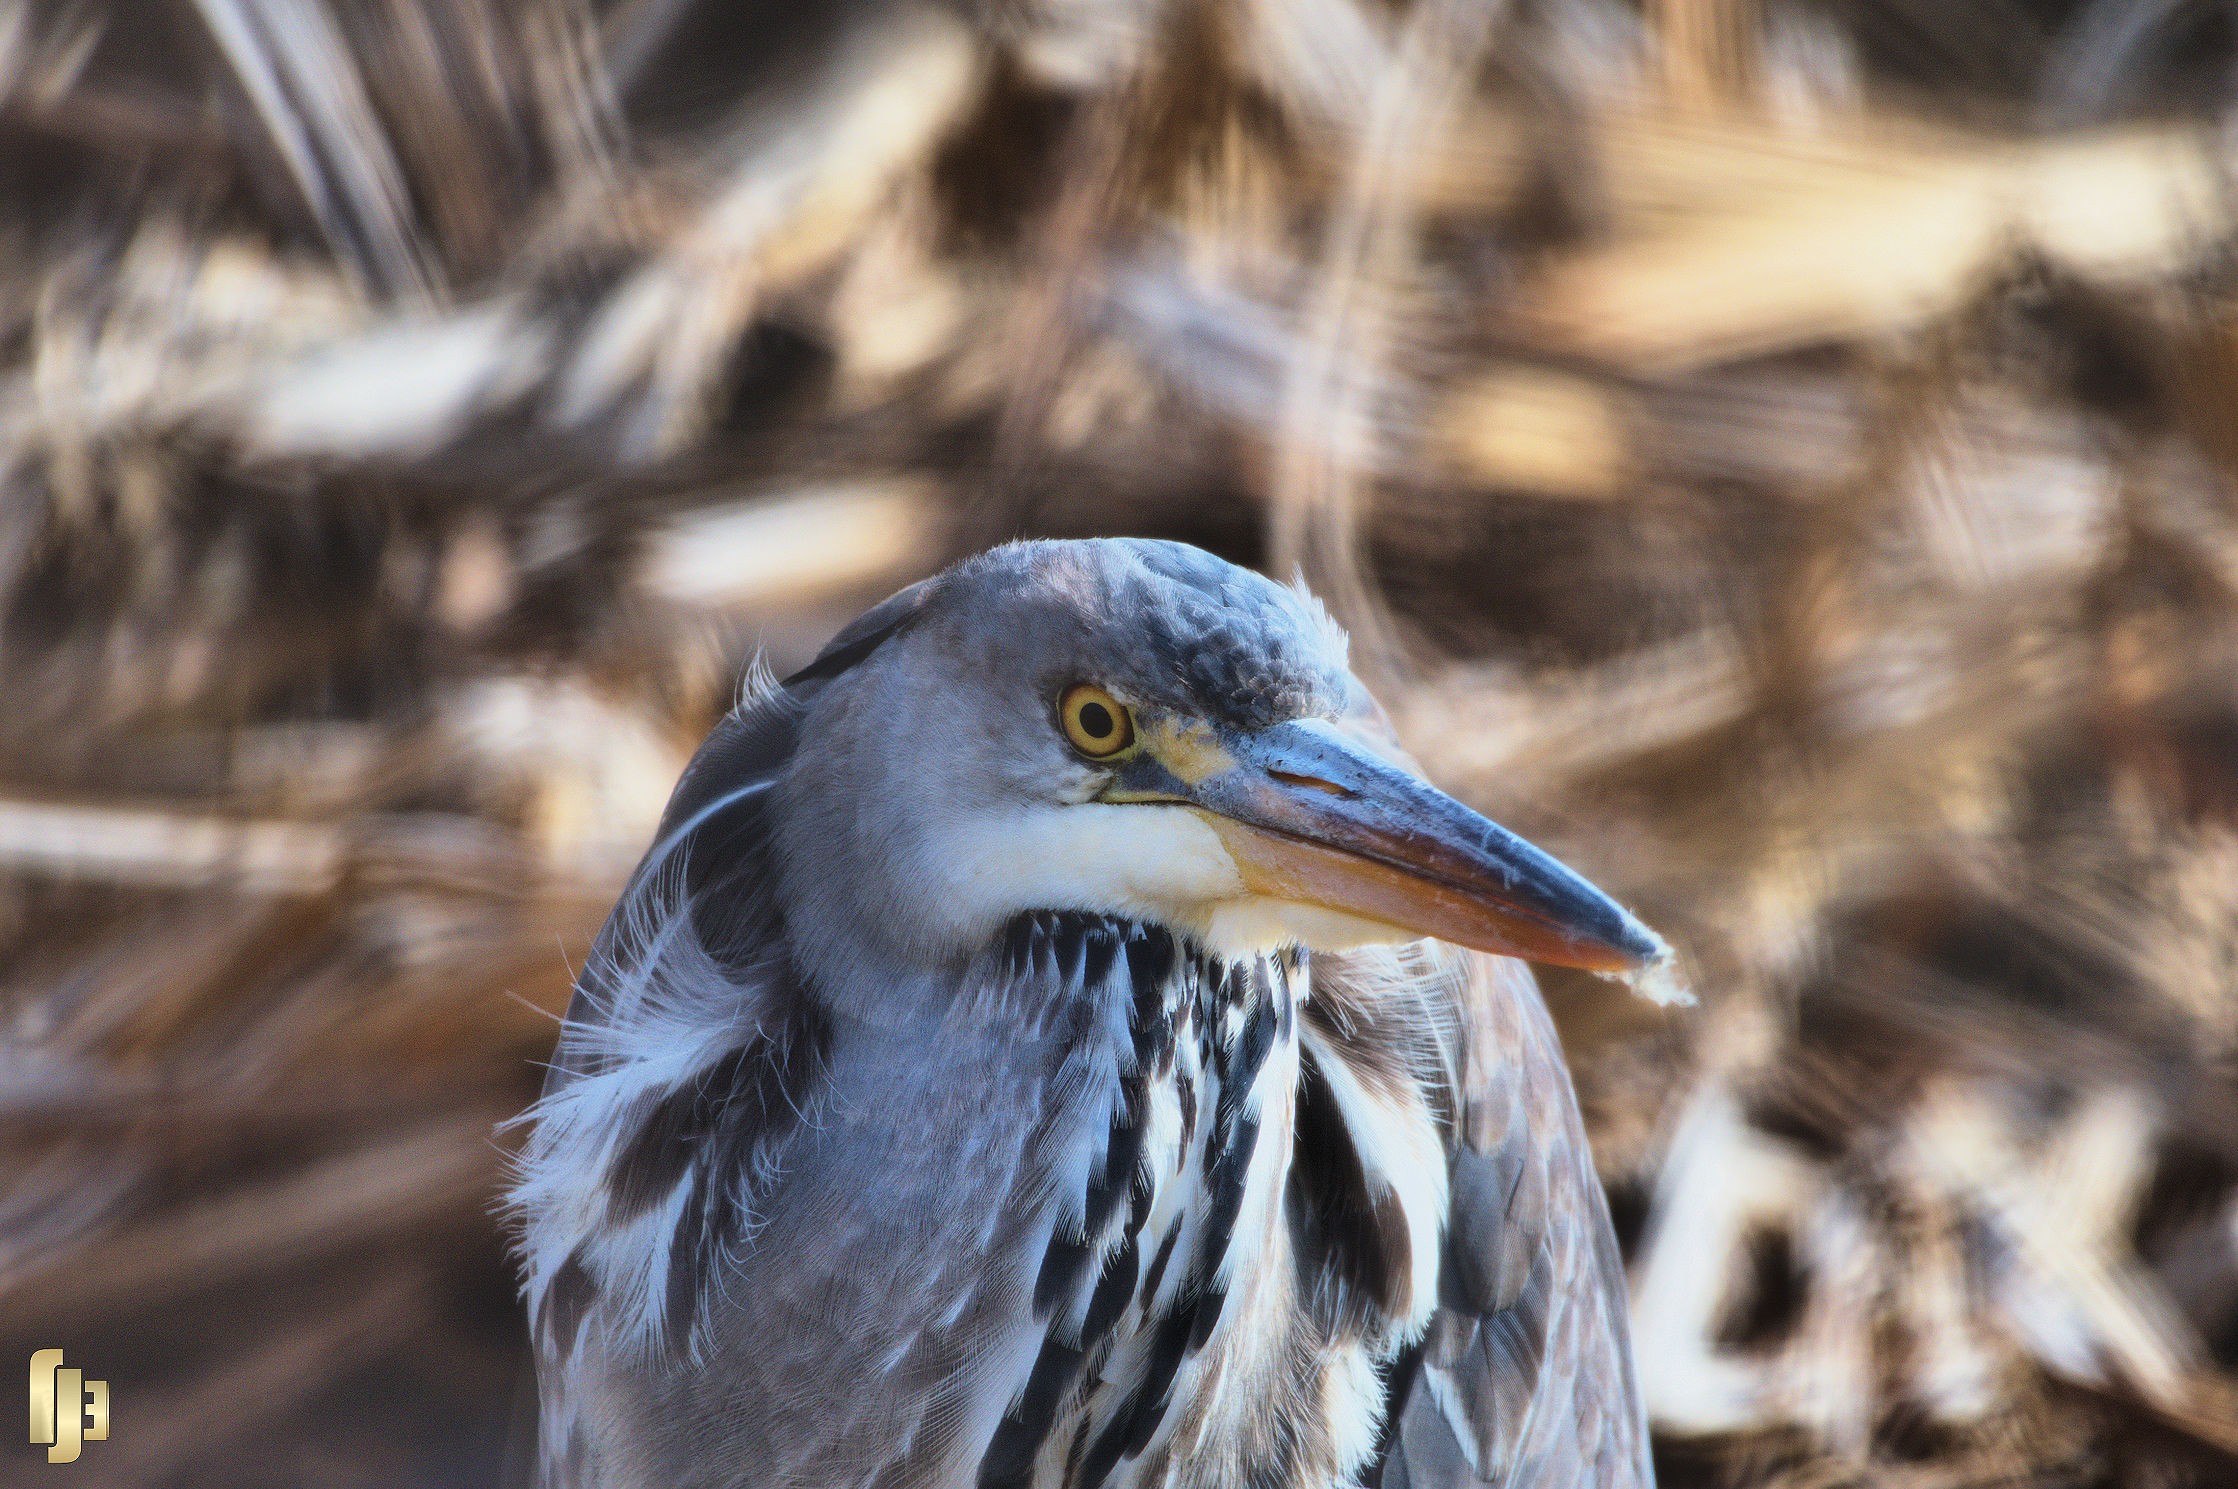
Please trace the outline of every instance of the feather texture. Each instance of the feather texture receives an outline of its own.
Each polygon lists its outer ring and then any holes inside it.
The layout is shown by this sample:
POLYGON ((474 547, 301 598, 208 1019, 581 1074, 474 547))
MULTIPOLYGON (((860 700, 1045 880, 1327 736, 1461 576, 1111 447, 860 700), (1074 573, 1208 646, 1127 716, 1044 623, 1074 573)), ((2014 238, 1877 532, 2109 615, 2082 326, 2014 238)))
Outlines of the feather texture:
POLYGON ((1626 1316, 1624 1272, 1556 1035, 1529 969, 1519 962, 1471 955, 1451 957, 1436 982, 1459 1017, 1451 1032, 1458 1101, 1451 1133, 1451 1182, 1440 1306, 1410 1371, 1414 1379, 1396 1413, 1381 1482, 1385 1489, 1553 1489, 1587 1485, 1632 1489, 1655 1482, 1626 1316))
POLYGON ((917 622, 923 591, 874 610, 784 686, 761 679, 686 769, 657 837, 584 968, 514 1192, 541 1384, 545 1481, 560 1486, 816 1485, 820 1489, 1339 1489, 1358 1484, 1447 1489, 1650 1483, 1613 1240, 1551 1024, 1521 965, 1420 944, 1314 956, 1294 948, 1221 956, 1157 924, 1074 910, 1023 910, 962 956, 920 964, 850 960, 811 976, 788 926, 775 814, 816 700, 917 622), (877 987, 828 987, 833 976, 880 979, 877 987))

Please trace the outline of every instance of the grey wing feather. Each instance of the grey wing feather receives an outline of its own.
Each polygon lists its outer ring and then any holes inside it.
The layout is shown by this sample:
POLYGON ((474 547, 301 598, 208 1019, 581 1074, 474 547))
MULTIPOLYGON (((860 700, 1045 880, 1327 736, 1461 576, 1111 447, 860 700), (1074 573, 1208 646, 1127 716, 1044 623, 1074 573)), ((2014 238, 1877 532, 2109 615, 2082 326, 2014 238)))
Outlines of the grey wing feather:
MULTIPOLYGON (((1042 1330, 1029 1305, 1038 1261, 1051 1243, 1050 1206, 1012 1201, 1048 1189, 1049 1172, 1069 1160, 1024 1113, 1086 1087, 1015 1020, 955 1057, 987 1078, 959 1084, 923 1058, 922 1038, 858 1030, 843 1046, 789 968, 782 915, 769 892, 767 802, 797 736, 796 689, 820 685, 812 676, 783 691, 763 683, 705 745, 679 785, 655 844, 605 927, 581 978, 512 1195, 538 1366, 545 1489, 688 1489, 745 1484, 870 1489, 959 1482, 1026 1380, 1042 1330)), ((1063 1009, 1070 1001, 1038 986, 1025 1006, 1063 1009)), ((835 643, 834 653, 875 643, 876 632, 835 643)))
POLYGON ((1653 1474, 1627 1323, 1624 1273, 1558 1040, 1532 975, 1521 962, 1471 955, 1454 963, 1457 1101, 1440 1303, 1403 1402, 1397 1402, 1381 1483, 1388 1489, 1652 1489, 1653 1474))
POLYGON ((691 1350, 712 1260, 738 1245, 753 1211, 748 1193, 773 1146, 795 1135, 820 1056, 821 1029, 777 956, 780 925, 765 882, 766 796, 794 745, 793 700, 763 680, 698 753, 675 792, 654 843, 600 935, 578 981, 518 1168, 511 1198, 539 1368, 542 1480, 548 1486, 631 1483, 642 1477, 616 1460, 613 1403, 626 1395, 619 1378, 691 1350))

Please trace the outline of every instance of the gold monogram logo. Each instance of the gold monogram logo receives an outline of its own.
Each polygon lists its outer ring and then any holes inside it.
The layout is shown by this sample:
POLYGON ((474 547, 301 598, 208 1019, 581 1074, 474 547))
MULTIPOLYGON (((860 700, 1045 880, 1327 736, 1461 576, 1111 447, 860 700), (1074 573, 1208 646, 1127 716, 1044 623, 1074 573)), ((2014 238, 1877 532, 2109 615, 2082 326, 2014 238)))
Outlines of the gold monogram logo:
POLYGON ((29 1365, 29 1439, 32 1445, 48 1445, 48 1462, 60 1464, 76 1461, 84 1441, 102 1441, 108 1438, 109 1402, 107 1381, 85 1381, 81 1369, 64 1367, 62 1349, 40 1349, 31 1355, 29 1365))

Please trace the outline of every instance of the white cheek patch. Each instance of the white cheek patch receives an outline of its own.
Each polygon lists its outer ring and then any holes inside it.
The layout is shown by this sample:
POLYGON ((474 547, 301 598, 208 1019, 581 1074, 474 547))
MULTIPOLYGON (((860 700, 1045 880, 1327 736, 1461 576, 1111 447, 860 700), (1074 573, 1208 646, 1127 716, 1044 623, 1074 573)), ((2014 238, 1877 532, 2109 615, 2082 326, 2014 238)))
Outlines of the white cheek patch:
POLYGON ((1031 808, 995 823, 965 824, 942 838, 938 863, 926 865, 927 893, 944 899, 943 917, 969 928, 990 927, 1025 909, 1075 910, 1116 915, 1194 930, 1202 928, 1210 908, 1244 895, 1241 873, 1216 832, 1187 808, 1148 805, 1090 803, 1031 808))
POLYGON ((1369 945, 1408 943, 1423 939, 1422 933, 1326 907, 1257 896, 1244 896, 1212 907, 1202 932, 1208 950, 1233 958, 1265 953, 1293 944, 1317 952, 1341 952, 1369 945))
POLYGON ((1086 803, 1035 807, 995 822, 955 822, 933 862, 919 864, 924 893, 963 940, 974 939, 1023 909, 1076 910, 1160 923, 1194 936, 1214 955, 1237 960, 1295 945, 1324 953, 1420 940, 1421 933, 1340 910, 1251 894, 1219 833, 1190 808, 1165 805, 1086 803))

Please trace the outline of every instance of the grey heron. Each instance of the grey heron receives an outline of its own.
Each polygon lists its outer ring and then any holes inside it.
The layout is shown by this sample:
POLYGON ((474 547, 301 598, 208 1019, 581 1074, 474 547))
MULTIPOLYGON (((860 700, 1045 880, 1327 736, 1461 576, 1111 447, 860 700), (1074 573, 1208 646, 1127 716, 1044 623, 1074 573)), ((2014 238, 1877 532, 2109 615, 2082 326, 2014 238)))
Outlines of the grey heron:
POLYGON ((1668 949, 1626 910, 1549 856, 1427 784, 1403 759, 1326 613, 1307 595, 1178 543, 1106 541, 1016 543, 979 555, 876 606, 783 684, 761 678, 697 753, 580 978, 512 1195, 540 1381, 544 1473, 552 1485, 976 1489, 1445 1489, 1652 1483, 1616 1246, 1555 1032, 1522 957, 1616 974, 1662 964, 1668 949))

